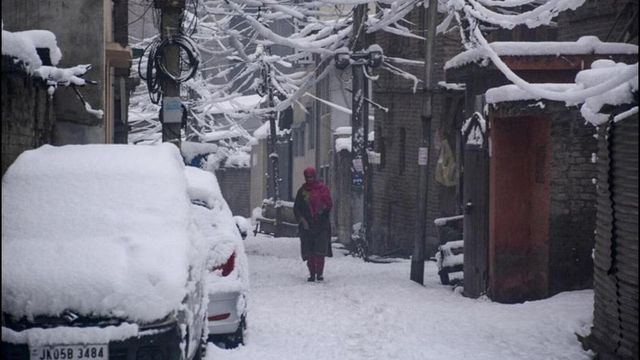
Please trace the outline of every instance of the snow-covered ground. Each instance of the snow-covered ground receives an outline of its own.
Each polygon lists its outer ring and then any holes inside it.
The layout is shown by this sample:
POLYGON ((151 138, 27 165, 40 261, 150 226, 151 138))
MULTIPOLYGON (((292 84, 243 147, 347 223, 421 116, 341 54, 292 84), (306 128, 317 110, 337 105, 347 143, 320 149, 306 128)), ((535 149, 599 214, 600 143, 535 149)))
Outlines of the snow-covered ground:
POLYGON ((245 242, 250 264, 251 288, 249 295, 248 330, 246 345, 233 350, 222 350, 209 343, 207 359, 277 360, 364 359, 430 360, 565 359, 569 360, 592 359, 591 355, 581 349, 574 332, 585 333, 592 323, 593 292, 589 290, 561 293, 549 299, 512 305, 494 303, 486 299, 468 299, 450 287, 439 285, 435 262, 427 262, 424 287, 409 280, 410 260, 403 260, 389 264, 365 263, 359 259, 343 255, 338 249, 326 263, 324 283, 308 283, 306 267, 299 254, 299 240, 295 238, 273 238, 250 234, 245 242))

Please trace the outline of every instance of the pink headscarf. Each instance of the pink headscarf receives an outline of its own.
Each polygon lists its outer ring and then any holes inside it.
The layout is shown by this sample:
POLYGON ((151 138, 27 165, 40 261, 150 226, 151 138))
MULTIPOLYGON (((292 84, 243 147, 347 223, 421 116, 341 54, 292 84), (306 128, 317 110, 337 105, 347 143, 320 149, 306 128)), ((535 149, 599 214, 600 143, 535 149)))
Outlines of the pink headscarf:
POLYGON ((304 178, 313 177, 314 180, 307 180, 303 185, 304 190, 308 192, 309 196, 308 199, 308 203, 311 214, 314 217, 322 211, 331 209, 332 205, 332 201, 329 189, 324 183, 316 179, 316 171, 314 167, 309 167, 304 170, 304 178))

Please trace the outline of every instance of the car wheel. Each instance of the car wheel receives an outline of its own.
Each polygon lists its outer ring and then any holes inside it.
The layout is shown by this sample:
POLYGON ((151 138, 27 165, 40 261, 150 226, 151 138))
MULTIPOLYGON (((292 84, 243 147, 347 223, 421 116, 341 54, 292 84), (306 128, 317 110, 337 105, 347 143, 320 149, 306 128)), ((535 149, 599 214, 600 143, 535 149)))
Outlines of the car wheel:
MULTIPOLYGON (((201 335, 198 347, 193 359, 196 360, 203 360, 206 358, 206 354, 207 342, 204 337, 205 333, 205 329, 203 327, 202 337, 201 335)), ((206 321, 205 324, 206 326, 206 321)))
POLYGON ((244 316, 243 316, 237 330, 232 334, 229 335, 225 343, 227 349, 237 348, 240 344, 244 345, 244 334, 246 327, 246 321, 244 316))

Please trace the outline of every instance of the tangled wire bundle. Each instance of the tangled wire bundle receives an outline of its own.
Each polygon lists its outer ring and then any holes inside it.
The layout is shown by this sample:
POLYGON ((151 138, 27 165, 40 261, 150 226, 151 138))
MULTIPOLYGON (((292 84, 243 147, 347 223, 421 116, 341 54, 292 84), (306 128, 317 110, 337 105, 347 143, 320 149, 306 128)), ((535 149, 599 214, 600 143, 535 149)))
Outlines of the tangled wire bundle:
POLYGON ((195 76, 200 62, 200 57, 199 52, 195 44, 191 38, 183 34, 178 34, 163 40, 157 38, 146 47, 138 65, 138 71, 141 79, 146 82, 150 98, 154 104, 158 104, 162 98, 162 89, 161 84, 168 79, 180 83, 188 80, 195 76), (179 52, 178 72, 174 74, 167 68, 166 59, 166 50, 173 46, 177 47, 179 52), (142 63, 148 51, 146 71, 142 71, 142 63))

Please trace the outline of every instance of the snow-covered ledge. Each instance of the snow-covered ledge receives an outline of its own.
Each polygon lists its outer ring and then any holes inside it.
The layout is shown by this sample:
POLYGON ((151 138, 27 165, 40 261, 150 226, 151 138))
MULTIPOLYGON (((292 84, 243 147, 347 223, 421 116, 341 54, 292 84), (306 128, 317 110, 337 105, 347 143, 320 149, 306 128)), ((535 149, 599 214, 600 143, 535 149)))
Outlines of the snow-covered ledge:
MULTIPOLYGON (((53 96, 58 85, 67 86, 82 86, 86 85, 87 81, 81 77, 91 68, 91 64, 79 65, 69 68, 58 68, 57 65, 62 57, 61 51, 57 44, 56 36, 52 32, 45 30, 32 30, 17 32, 11 32, 4 30, 4 24, 2 24, 2 54, 11 57, 15 63, 20 65, 26 73, 41 79, 46 83, 49 96, 53 96), (39 48, 48 49, 51 65, 43 65, 43 62, 38 53, 39 48)), ((99 118, 103 118, 103 111, 94 109, 77 93, 87 112, 99 118)))
MULTIPOLYGON (((603 42, 594 36, 584 36, 574 42, 492 42, 489 45, 498 56, 549 56, 603 54, 634 55, 638 54, 638 46, 633 44, 603 42)), ((482 66, 490 64, 488 52, 484 48, 480 47, 465 51, 455 56, 445 63, 444 68, 449 69, 457 68, 475 62, 480 62, 482 66)))

